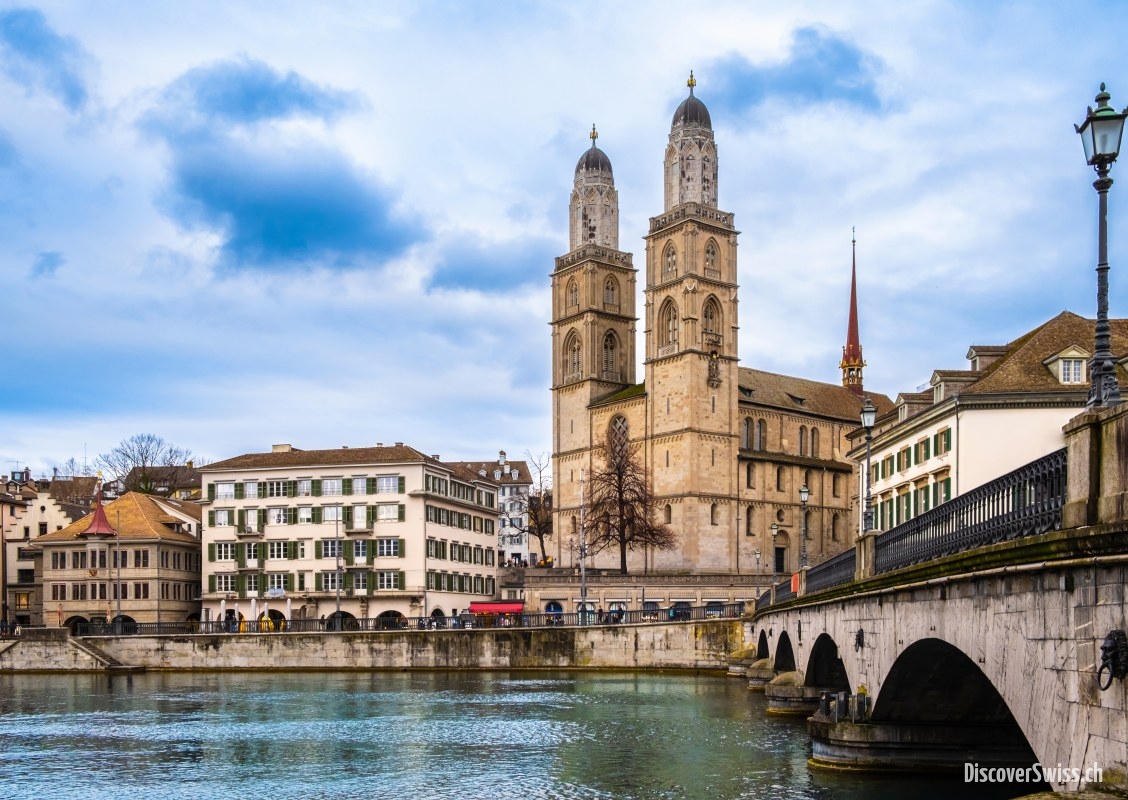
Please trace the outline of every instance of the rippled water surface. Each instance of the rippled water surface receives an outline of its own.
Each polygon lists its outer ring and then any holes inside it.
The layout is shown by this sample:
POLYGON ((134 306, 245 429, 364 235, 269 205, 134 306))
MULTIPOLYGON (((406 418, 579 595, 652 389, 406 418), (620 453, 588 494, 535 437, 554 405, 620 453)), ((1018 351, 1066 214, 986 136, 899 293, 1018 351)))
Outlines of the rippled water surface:
POLYGON ((6 798, 198 798, 242 796, 265 800, 296 798, 448 798, 595 799, 843 798, 847 800, 1008 796, 975 794, 962 784, 923 778, 884 779, 810 771, 804 722, 765 716, 763 695, 747 692, 743 680, 658 674, 479 673, 401 673, 153 674, 130 676, 0 676, 0 794, 6 798))

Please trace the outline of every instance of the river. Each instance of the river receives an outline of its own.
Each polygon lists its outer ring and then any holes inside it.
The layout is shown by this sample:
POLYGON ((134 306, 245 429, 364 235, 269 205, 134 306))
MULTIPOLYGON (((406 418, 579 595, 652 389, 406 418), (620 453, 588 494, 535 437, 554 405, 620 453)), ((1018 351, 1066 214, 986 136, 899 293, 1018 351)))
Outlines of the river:
POLYGON ((0 793, 10 800, 128 798, 171 800, 237 796, 257 800, 332 798, 583 800, 720 800, 752 798, 871 800, 1012 797, 1025 793, 1021 786, 1001 791, 923 776, 887 778, 812 770, 807 766, 808 746, 803 720, 767 717, 763 695, 749 692, 744 681, 720 677, 653 673, 283 672, 275 673, 151 673, 110 677, 100 674, 0 676, 0 793))

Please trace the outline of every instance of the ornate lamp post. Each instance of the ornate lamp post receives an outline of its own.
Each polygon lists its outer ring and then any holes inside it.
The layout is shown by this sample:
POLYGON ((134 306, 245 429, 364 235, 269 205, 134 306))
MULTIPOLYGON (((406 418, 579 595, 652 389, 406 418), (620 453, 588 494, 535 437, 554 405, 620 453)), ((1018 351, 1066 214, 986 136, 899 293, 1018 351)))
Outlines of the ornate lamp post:
POLYGON ((1086 408, 1093 409, 1110 407, 1120 404, 1120 392, 1115 371, 1116 367, 1110 349, 1110 329, 1108 319, 1107 194, 1113 182, 1108 173, 1118 155, 1127 111, 1117 112, 1107 104, 1110 98, 1103 82, 1096 97, 1097 108, 1088 107, 1085 121, 1075 129, 1082 139, 1086 162, 1095 168, 1098 178, 1093 184, 1098 193, 1097 318, 1095 328, 1094 354, 1090 362, 1090 391, 1086 408))
POLYGON ((871 452, 872 430, 874 426, 876 417, 876 409, 867 395, 860 413, 862 426, 865 430, 866 456, 865 499, 863 518, 863 532, 873 529, 874 523, 871 492, 871 483, 872 473, 870 460, 871 452))
POLYGON ((799 490, 801 504, 802 524, 800 564, 801 569, 807 566, 807 516, 806 507, 810 494, 808 486, 804 483, 799 490))
POLYGON ((754 551, 754 555, 756 563, 755 590, 755 596, 758 601, 760 594, 760 568, 761 550, 757 547, 754 551))

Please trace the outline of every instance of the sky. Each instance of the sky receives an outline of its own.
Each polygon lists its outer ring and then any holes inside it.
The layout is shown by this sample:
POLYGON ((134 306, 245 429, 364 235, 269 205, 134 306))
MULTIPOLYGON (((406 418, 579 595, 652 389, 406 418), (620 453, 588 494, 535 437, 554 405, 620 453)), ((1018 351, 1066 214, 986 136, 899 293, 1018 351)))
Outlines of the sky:
MULTIPOLYGON (((690 69, 713 121, 718 150, 719 207, 734 214, 739 240, 741 365, 837 384, 847 322, 852 230, 856 228, 859 317, 867 388, 893 397, 927 382, 934 369, 965 369, 968 346, 1007 343, 1064 310, 1094 317, 1097 198, 1075 129, 1104 80, 1118 109, 1128 105, 1128 61, 1122 57, 1128 4, 1107 2, 594 2, 429 2, 84 2, 0 3, 0 255, 4 379, 0 385, 0 468, 48 475, 70 459, 88 464, 133 434, 154 433, 206 463, 287 443, 306 449, 402 442, 449 461, 551 451, 549 273, 568 247, 568 203, 575 169, 594 123, 613 167, 620 205, 620 245, 643 266, 648 218, 663 213, 662 161, 673 112, 686 95, 690 69)), ((1109 196, 1110 312, 1128 317, 1128 190, 1114 185, 1109 196)))

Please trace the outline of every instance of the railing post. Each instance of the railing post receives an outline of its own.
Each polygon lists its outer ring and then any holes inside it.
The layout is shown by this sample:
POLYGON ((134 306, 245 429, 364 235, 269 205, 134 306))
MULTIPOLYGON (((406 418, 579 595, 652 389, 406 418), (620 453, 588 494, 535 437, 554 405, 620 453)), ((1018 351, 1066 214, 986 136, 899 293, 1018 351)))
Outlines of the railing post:
POLYGON ((796 597, 801 597, 806 595, 807 574, 810 567, 809 565, 803 565, 798 572, 798 585, 796 591, 796 597))
POLYGON ((1088 411, 1080 414, 1069 421, 1062 429, 1066 439, 1068 472, 1066 498, 1062 514, 1062 528, 1075 528, 1093 525, 1098 521, 1097 507, 1100 488, 1101 433, 1100 413, 1088 411))

